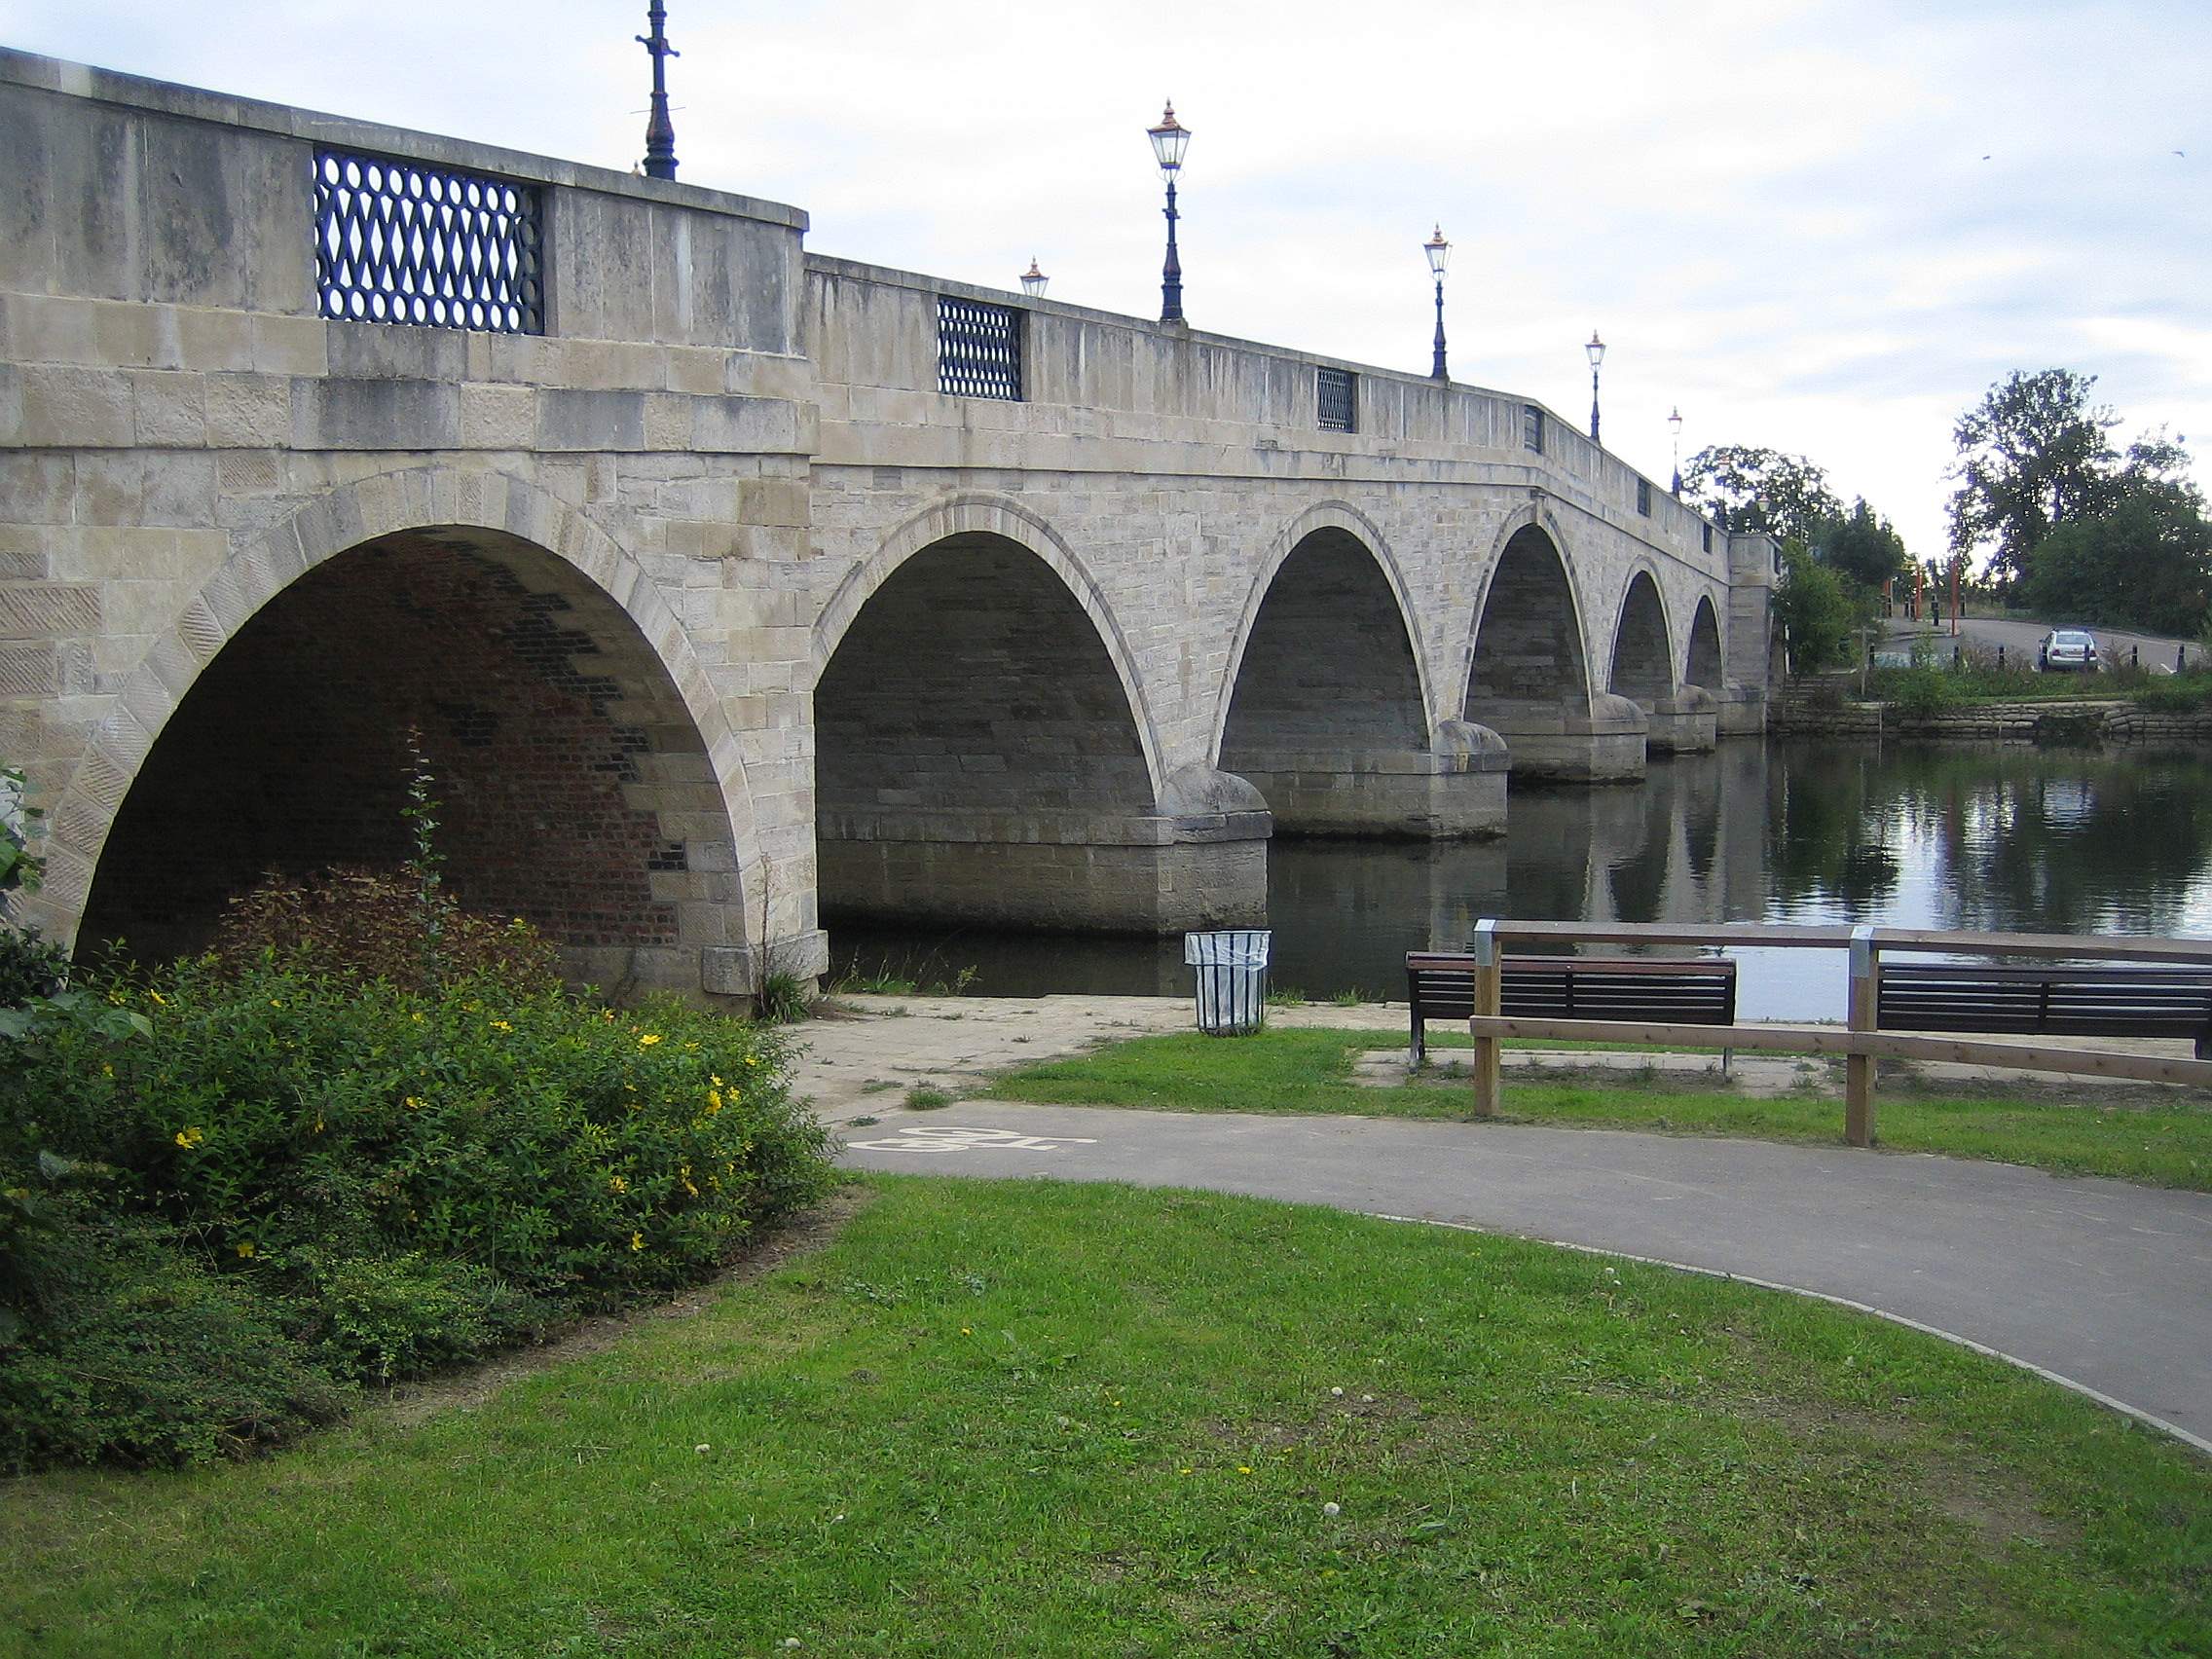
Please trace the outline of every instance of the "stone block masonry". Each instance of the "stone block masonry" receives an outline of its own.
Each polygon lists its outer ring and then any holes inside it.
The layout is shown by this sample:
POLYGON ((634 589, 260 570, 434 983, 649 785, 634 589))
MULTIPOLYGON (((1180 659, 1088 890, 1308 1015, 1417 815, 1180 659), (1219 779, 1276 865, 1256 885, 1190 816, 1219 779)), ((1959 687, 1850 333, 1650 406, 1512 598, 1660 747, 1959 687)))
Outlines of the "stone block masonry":
POLYGON ((413 719, 449 750, 455 889, 541 921, 601 980, 743 995, 765 968, 819 969, 824 908, 1159 931, 1256 914, 1272 829, 1428 836, 1494 832, 1505 815, 1504 769, 1583 779, 1635 774, 1692 656, 1726 731, 1757 728, 1765 675, 1766 543, 1721 535, 1617 461, 1555 420, 1543 454, 1523 447, 1524 399, 804 253, 805 215, 773 203, 0 53, 0 128, 17 184, 0 199, 0 718, 48 815, 49 885, 15 909, 47 929, 196 938, 253 866, 388 857, 395 727, 413 719), (328 319, 310 181, 327 150, 488 179, 536 204, 543 333, 498 333, 328 319), (951 397, 940 391, 939 311, 989 306, 1023 342, 1017 396, 951 397), (1659 602, 1637 706, 1610 694, 1603 672, 1633 576, 1659 602), (251 826, 164 892, 154 873, 162 832, 206 819, 251 826), (1355 431, 1319 429, 1319 368, 1356 372, 1355 431))

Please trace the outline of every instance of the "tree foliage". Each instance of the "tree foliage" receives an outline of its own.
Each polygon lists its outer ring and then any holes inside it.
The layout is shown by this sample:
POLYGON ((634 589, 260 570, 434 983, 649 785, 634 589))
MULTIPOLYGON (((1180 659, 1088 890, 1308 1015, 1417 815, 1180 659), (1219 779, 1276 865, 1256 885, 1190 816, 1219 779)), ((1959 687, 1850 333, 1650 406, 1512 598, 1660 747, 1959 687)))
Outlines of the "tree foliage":
MULTIPOLYGON (((1988 552, 1990 567, 2007 582, 2025 577, 2030 554, 2059 525, 2095 514, 2110 504, 2124 462, 2108 434, 2120 422, 2111 408, 2089 402, 2096 377, 2054 367, 2033 373, 2017 371, 1990 387, 1980 403, 1961 416, 1953 432, 1958 458, 1950 475, 1959 482, 1950 503, 1952 548, 1959 553, 1988 552)), ((2180 461, 2178 447, 2159 439, 2135 446, 2135 464, 2155 470, 2180 461)))
POLYGON ((2125 623, 2171 634, 2193 635, 2206 625, 2212 582, 2212 532, 2195 492, 2183 483, 2138 477, 2123 482, 2117 499, 2096 515, 2064 522, 2031 551, 2026 569, 2025 597, 2037 609, 2101 623, 2125 623))
POLYGON ((1859 498, 1848 516, 1841 516, 1823 530, 1818 549, 1820 561, 1864 590, 1878 590, 1882 584, 1903 574, 1910 567, 1904 542, 1888 520, 1876 514, 1863 498, 1859 498))
POLYGON ((1818 464, 1805 458, 1755 445, 1709 446, 1691 457, 1683 468, 1683 496, 1732 533, 1766 534, 1780 540, 1797 539, 1812 545, 1827 522, 1843 517, 1843 506, 1818 464))
POLYGON ((1784 575, 1774 594, 1774 611, 1789 649, 1792 666, 1798 672, 1811 672, 1850 660, 1852 633, 1862 617, 1838 572, 1815 560, 1802 541, 1792 538, 1783 544, 1784 575))

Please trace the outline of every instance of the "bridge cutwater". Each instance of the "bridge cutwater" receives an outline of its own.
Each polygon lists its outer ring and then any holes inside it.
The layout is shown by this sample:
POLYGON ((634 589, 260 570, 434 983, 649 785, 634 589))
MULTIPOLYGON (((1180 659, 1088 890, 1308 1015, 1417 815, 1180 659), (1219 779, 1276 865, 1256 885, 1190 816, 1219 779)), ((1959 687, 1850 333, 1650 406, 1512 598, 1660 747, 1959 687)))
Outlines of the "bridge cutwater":
POLYGON ((1508 776, 1587 785, 1641 777, 1647 756, 1763 729, 1773 546, 1725 533, 1527 398, 808 253, 804 213, 767 202, 0 53, 0 653, 1 756, 24 767, 44 819, 47 882, 14 908, 59 940, 122 938, 142 955, 194 945, 261 871, 404 859, 408 731, 435 757, 451 889, 472 904, 536 922, 601 985, 742 995, 768 970, 821 971, 824 911, 1158 934, 1259 915, 1271 834, 1479 837, 1505 830, 1508 776))

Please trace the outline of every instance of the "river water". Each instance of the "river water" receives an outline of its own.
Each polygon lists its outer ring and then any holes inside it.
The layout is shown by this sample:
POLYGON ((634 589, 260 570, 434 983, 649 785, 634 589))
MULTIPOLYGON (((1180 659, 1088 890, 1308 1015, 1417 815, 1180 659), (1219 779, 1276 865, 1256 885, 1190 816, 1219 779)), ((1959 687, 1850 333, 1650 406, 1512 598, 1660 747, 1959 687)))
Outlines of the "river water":
MULTIPOLYGON (((1352 990, 1403 1000, 1406 950, 1461 947, 1480 916, 1560 920, 1864 922, 1919 928, 2212 937, 2212 752, 1735 742, 1711 755, 1653 761, 1641 786, 1513 791, 1505 837, 1488 842, 1408 843, 1277 838, 1270 847, 1271 982, 1320 999, 1352 990)), ((830 919, 835 967, 936 983, 973 968, 973 994, 1032 995, 1053 992, 1184 994, 1192 985, 1180 940, 990 934, 979 930, 895 928, 830 919)), ((1748 1018, 1841 1018, 1845 968, 1842 951, 1740 950, 1739 1012, 1748 1018)))

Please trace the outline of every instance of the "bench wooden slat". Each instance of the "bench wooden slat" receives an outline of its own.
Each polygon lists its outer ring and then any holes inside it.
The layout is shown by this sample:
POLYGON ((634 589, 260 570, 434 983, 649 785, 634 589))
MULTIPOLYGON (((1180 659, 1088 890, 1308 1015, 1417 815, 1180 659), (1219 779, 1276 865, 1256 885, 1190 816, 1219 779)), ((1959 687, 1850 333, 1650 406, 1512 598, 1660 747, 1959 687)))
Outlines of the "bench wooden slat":
POLYGON ((2212 972, 2194 968, 2126 966, 2105 967, 2059 966, 2039 967, 1881 963, 1876 966, 1876 1026, 1893 1030, 2106 1036, 2194 1036, 2200 1053, 2212 1053, 2212 972))
MULTIPOLYGON (((1501 959, 1500 1014, 1520 1018, 1587 1017, 1619 1020, 1654 1020, 1717 1025, 1735 1022, 1736 963, 1730 958, 1581 958, 1558 956, 1506 956, 1501 959)), ((1464 1018, 1473 1015, 1474 958, 1466 953, 1412 952, 1407 955, 1413 1055, 1417 1065, 1425 1053, 1425 1022, 1431 1018, 1464 1018)))

